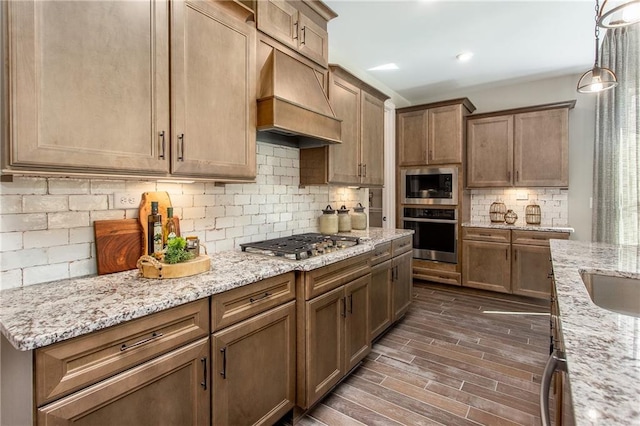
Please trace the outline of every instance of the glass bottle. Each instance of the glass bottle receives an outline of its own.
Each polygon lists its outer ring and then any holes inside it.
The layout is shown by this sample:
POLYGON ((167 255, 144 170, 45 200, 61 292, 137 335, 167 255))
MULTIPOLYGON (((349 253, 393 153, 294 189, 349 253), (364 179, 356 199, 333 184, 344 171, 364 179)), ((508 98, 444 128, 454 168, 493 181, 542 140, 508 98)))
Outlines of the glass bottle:
POLYGON ((173 239, 177 237, 177 228, 173 216, 173 207, 167 207, 167 220, 165 225, 164 234, 164 238, 165 246, 173 239))
POLYGON ((324 213, 321 215, 319 220, 320 224, 320 233, 325 234, 334 234, 338 232, 338 219, 334 211, 329 204, 327 207, 321 211, 324 213))
POLYGON ((364 212, 364 208, 361 203, 357 203, 359 204, 354 208, 354 212, 351 216, 351 221, 352 229, 357 230, 365 230, 367 227, 367 216, 364 212))
POLYGON ((158 212, 158 202, 152 200, 151 205, 151 214, 148 215, 147 240, 147 251, 150 256, 156 253, 162 252, 163 248, 162 216, 158 212))
POLYGON ((348 213, 349 213, 349 208, 348 210, 344 204, 338 211, 338 232, 351 232, 351 218, 348 213))

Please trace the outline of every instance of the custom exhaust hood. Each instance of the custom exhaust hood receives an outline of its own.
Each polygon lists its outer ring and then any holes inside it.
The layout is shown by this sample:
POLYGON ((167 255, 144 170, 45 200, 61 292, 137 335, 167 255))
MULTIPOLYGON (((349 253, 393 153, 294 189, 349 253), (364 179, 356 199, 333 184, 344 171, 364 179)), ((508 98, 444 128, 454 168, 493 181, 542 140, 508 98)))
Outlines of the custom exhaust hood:
POLYGON ((268 142, 297 146, 302 148, 341 143, 341 130, 342 120, 337 118, 323 89, 315 70, 291 56, 275 48, 271 48, 263 63, 259 78, 259 93, 257 103, 257 130, 261 133, 260 138, 268 142))

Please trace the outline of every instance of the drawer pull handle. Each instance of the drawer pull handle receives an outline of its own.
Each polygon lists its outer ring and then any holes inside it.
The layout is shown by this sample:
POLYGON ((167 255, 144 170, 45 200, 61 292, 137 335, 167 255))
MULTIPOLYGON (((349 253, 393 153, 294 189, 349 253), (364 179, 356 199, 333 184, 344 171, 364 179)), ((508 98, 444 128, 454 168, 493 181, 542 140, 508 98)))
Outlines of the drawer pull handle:
POLYGON ((161 144, 161 153, 159 156, 160 159, 165 159, 165 132, 164 130, 159 133, 161 144))
POLYGON ((346 304, 346 297, 343 297, 342 300, 342 315, 345 319, 347 315, 346 316, 347 311, 346 304))
POLYGON ((270 296, 271 295, 269 292, 265 292, 262 296, 254 298, 251 298, 249 299, 250 303, 254 303, 255 302, 266 298, 270 296))
POLYGON ((222 354, 223 359, 222 360, 222 370, 220 373, 223 379, 226 379, 226 351, 227 347, 220 349, 220 351, 222 354))
POLYGON ((120 351, 124 351, 142 345, 151 341, 155 339, 163 336, 163 333, 161 333, 153 332, 151 336, 148 338, 139 341, 129 346, 124 343, 121 346, 120 351))
POLYGON ((349 310, 348 312, 352 314, 353 312, 353 294, 349 295, 349 310))
POLYGON ((207 358, 205 357, 200 359, 203 365, 203 382, 202 380, 201 385, 205 391, 206 389, 207 391, 207 358))
POLYGON ((480 232, 479 236, 490 237, 491 237, 491 234, 481 233, 480 232))

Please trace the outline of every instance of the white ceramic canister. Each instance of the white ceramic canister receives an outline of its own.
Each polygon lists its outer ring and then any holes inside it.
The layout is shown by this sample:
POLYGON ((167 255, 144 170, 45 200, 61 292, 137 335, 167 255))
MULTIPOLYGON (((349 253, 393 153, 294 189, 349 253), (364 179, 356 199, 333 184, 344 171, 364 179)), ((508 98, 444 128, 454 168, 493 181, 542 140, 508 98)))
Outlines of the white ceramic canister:
POLYGON ((365 209, 360 202, 354 209, 354 213, 351 216, 351 223, 352 229, 357 230, 365 230, 367 227, 367 216, 364 212, 365 209))
POLYGON ((325 234, 334 234, 338 232, 338 218, 334 209, 333 210, 329 204, 327 207, 321 211, 324 213, 320 216, 319 221, 320 222, 319 227, 320 233, 325 234))
POLYGON ((338 211, 338 232, 351 232, 351 216, 347 213, 349 213, 349 208, 348 210, 344 204, 338 211))

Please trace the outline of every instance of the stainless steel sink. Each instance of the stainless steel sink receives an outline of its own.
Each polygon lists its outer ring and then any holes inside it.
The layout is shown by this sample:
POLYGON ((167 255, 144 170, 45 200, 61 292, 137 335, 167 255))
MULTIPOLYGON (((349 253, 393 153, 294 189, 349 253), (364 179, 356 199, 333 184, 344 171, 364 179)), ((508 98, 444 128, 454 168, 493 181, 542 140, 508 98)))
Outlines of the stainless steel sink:
POLYGON ((602 308, 622 314, 640 317, 640 279, 636 278, 620 277, 585 271, 580 273, 585 286, 593 302, 602 308))

